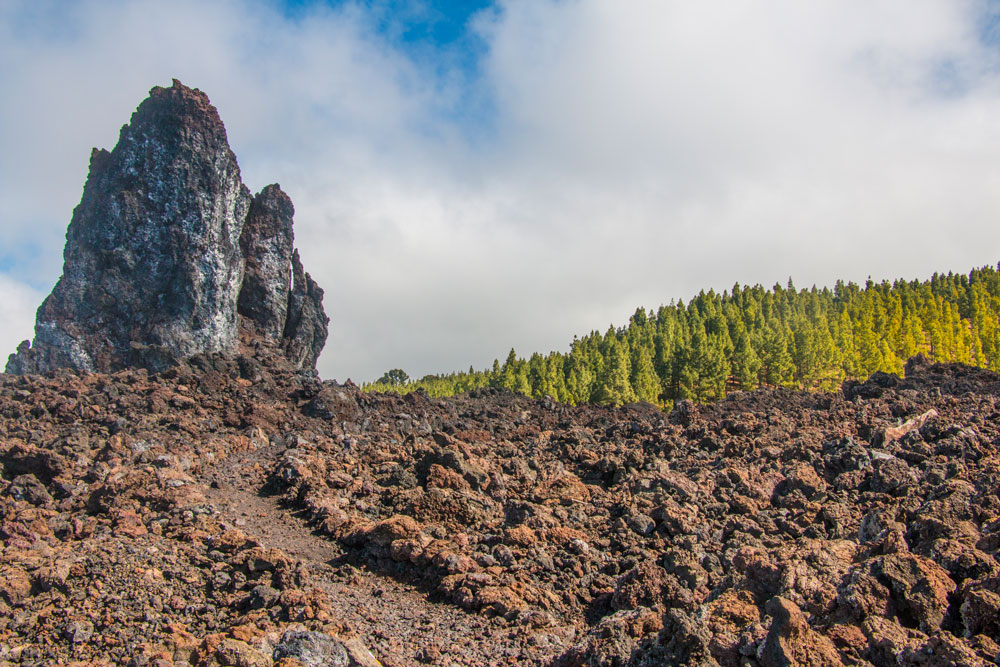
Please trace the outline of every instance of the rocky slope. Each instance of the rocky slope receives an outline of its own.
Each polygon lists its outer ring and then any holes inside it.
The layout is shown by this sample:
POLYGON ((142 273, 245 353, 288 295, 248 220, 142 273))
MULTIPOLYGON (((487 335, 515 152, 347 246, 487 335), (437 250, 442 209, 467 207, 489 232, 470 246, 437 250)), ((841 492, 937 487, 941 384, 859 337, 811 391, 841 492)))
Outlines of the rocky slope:
POLYGON ((321 291, 303 270, 293 246, 291 201, 274 185, 250 199, 215 111, 203 94, 176 83, 141 104, 114 151, 94 153, 90 178, 68 231, 64 276, 39 310, 34 345, 23 344, 0 377, 0 665, 81 665, 285 667, 331 665, 726 665, 983 665, 1000 663, 1000 375, 912 359, 904 379, 879 374, 829 395, 763 390, 702 407, 682 402, 668 415, 649 405, 572 407, 492 390, 442 400, 369 394, 317 378, 313 366, 327 334, 321 291))
POLYGON ((118 144, 111 152, 94 149, 84 193, 68 227, 62 278, 38 310, 33 344, 25 341, 7 363, 7 373, 45 372, 59 368, 106 372, 139 366, 159 371, 196 353, 235 352, 241 328, 257 328, 263 341, 284 351, 295 368, 312 369, 326 340, 328 319, 322 309, 322 291, 303 270, 293 249, 292 203, 277 185, 268 186, 253 199, 243 183, 222 122, 206 95, 175 80, 171 88, 154 87, 121 131, 118 144))
POLYGON ((881 375, 832 395, 759 390, 707 406, 682 404, 669 415, 641 405, 622 408, 568 407, 492 391, 450 399, 368 395, 257 360, 202 355, 157 375, 132 369, 110 374, 0 377, 0 664, 40 665, 61 662, 169 665, 373 664, 367 650, 383 664, 701 665, 987 665, 1000 661, 1000 481, 998 375, 961 366, 911 364, 904 380, 881 375))

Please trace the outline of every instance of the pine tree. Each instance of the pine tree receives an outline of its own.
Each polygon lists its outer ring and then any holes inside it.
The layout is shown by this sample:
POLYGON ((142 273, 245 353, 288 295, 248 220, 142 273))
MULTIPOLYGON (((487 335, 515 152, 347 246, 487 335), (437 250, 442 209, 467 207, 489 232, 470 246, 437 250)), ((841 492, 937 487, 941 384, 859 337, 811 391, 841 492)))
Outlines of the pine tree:
POLYGON ((791 355, 788 350, 787 341, 783 331, 779 331, 775 328, 769 327, 763 330, 760 348, 761 368, 759 377, 762 384, 766 384, 774 386, 786 386, 792 383, 793 379, 794 367, 791 355))
POLYGON ((572 402, 567 389, 565 367, 565 358, 563 355, 554 353, 549 355, 545 360, 545 395, 549 396, 560 402, 572 402))
POLYGON ((490 371, 488 385, 492 387, 498 388, 503 386, 501 378, 502 374, 501 368, 498 359, 494 359, 491 372, 490 371))
POLYGON ((607 363, 600 380, 596 394, 596 403, 619 405, 636 401, 636 397, 630 382, 630 364, 628 351, 623 344, 618 341, 615 336, 605 340, 607 347, 607 363))
POLYGON ((410 379, 407 373, 401 369, 393 369, 386 372, 376 383, 397 387, 399 387, 407 384, 410 379))
POLYGON ((755 389, 758 384, 758 374, 762 365, 761 360, 751 344, 749 336, 745 330, 741 328, 736 339, 731 365, 735 385, 741 390, 748 391, 755 389))
POLYGON ((720 335, 707 335, 703 324, 696 318, 691 327, 691 337, 678 359, 680 370, 678 381, 678 397, 683 398, 690 398, 701 401, 719 399, 725 395, 725 386, 730 373, 724 342, 720 335))
POLYGON ((501 369, 500 376, 500 386, 509 390, 527 395, 531 394, 531 386, 529 381, 527 365, 524 361, 519 359, 512 347, 507 358, 501 369))
POLYGON ((550 395, 550 390, 546 382, 545 363, 543 358, 540 353, 534 352, 529 359, 527 371, 528 383, 530 387, 529 395, 537 399, 550 395))
POLYGON ((632 353, 631 374, 631 387, 638 400, 650 403, 657 403, 661 390, 661 386, 653 364, 649 348, 642 346, 632 353))
POLYGON ((880 340, 875 330, 875 309, 871 299, 866 296, 861 302, 860 307, 853 318, 853 330, 854 346, 858 361, 859 374, 865 376, 882 369, 884 364, 880 340))
POLYGON ((591 402, 594 392, 595 377, 586 354, 580 345, 575 342, 566 363, 566 387, 570 402, 576 404, 591 402))

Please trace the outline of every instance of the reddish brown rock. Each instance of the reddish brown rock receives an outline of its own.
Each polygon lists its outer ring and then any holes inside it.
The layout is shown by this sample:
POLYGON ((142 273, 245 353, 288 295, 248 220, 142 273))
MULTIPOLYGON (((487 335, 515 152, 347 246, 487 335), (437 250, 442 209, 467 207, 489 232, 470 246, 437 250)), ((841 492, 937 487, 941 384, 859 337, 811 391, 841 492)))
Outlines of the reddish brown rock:
POLYGON ((31 591, 32 585, 30 576, 19 567, 9 565, 0 569, 0 596, 7 604, 15 606, 18 605, 28 597, 31 591))
POLYGON ((663 568, 651 562, 645 562, 632 569, 617 581, 611 603, 614 608, 618 610, 636 609, 640 607, 658 608, 662 610, 667 602, 665 592, 667 585, 667 575, 663 568))
POLYGON ((227 667, 271 667, 272 663, 271 658, 242 641, 227 638, 222 640, 215 652, 214 656, 219 665, 227 667))
POLYGON ((807 660, 796 651, 847 664, 902 665, 989 664, 996 656, 998 518, 1000 377, 960 366, 928 367, 871 397, 761 390, 667 416, 647 407, 561 406, 490 389, 448 399, 369 394, 293 372, 286 361, 204 354, 157 375, 131 369, 111 374, 0 377, 0 662, 139 664, 219 664, 271 655, 287 631, 357 638, 384 664, 518 665, 581 664, 738 666, 807 660), (875 489, 872 453, 904 459, 915 480, 903 494, 875 489), (901 416, 922 414, 933 408, 939 416, 877 451, 875 443, 901 416))
POLYGON ((872 573, 890 589, 895 608, 896 615, 917 625, 921 631, 928 633, 938 630, 948 610, 949 604, 948 596, 956 587, 945 571, 934 562, 915 555, 906 554, 886 556, 878 559, 872 564, 872 573))
POLYGON ((832 642, 812 629, 799 609, 795 604, 778 596, 768 601, 765 611, 773 618, 769 632, 758 654, 759 659, 764 667, 818 667, 843 664, 839 654, 832 642))
POLYGON ((1000 641, 1000 594, 987 589, 976 589, 967 593, 960 607, 960 613, 967 637, 983 634, 1000 641))
POLYGON ((710 647, 712 656, 723 666, 732 666, 739 665, 741 661, 740 646, 741 634, 744 630, 760 621, 760 612, 748 591, 729 591, 706 605, 709 614, 708 627, 712 636, 710 647))

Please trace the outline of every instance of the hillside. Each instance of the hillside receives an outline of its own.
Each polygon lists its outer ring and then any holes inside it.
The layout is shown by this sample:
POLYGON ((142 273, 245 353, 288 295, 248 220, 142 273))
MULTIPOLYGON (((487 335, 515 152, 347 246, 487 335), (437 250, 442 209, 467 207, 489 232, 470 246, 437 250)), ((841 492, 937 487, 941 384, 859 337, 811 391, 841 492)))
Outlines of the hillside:
POLYGON ((433 396, 447 396, 482 387, 505 388, 537 398, 549 396, 566 403, 618 404, 642 401, 668 406, 681 398, 701 402, 721 399, 731 391, 747 391, 763 386, 830 390, 848 379, 863 379, 877 371, 900 374, 906 360, 920 353, 937 362, 956 362, 1000 370, 1000 273, 990 266, 961 274, 936 274, 928 280, 857 284, 838 282, 833 289, 795 289, 790 280, 787 287, 734 286, 730 292, 702 292, 685 305, 682 301, 649 312, 639 307, 626 326, 574 339, 568 353, 532 354, 528 359, 518 357, 513 348, 503 363, 496 359, 491 370, 432 375, 411 382, 399 368, 363 388, 367 390, 404 392, 422 390, 433 396))
MULTIPOLYGON (((217 112, 204 93, 175 82, 141 103, 112 151, 94 150, 86 187, 68 229, 62 278, 38 311, 34 339, 20 344, 0 378, 0 667, 46 665, 160 667, 353 667, 429 665, 647 666, 986 665, 1000 661, 1000 409, 1000 376, 989 370, 913 356, 897 376, 878 371, 862 382, 823 376, 816 392, 777 387, 692 397, 722 399, 701 405, 685 399, 692 366, 671 366, 679 379, 671 411, 604 391, 629 391, 631 372, 676 358, 648 354, 674 340, 660 328, 694 322, 687 350, 715 340, 711 358, 723 361, 733 295, 708 295, 649 316, 639 310, 628 329, 579 341, 570 355, 611 353, 597 385, 602 405, 535 399, 505 388, 484 387, 453 397, 370 392, 320 379, 314 366, 329 333, 321 289, 304 270, 294 246, 291 201, 276 184, 249 195, 217 112)), ((831 304, 888 304, 906 290, 929 298, 900 301, 903 313, 951 313, 932 336, 902 336, 905 343, 993 355, 988 324, 994 316, 996 272, 985 270, 882 292, 876 285, 831 296, 831 304)), ((789 291, 740 291, 740 303, 757 304, 762 322, 798 322, 801 335, 828 295, 789 291)), ((514 356, 495 376, 521 384, 533 371, 514 356)), ((925 323, 879 315, 851 335, 865 341, 895 321, 925 323)), ((879 343, 878 364, 887 363, 895 349, 879 343)))
POLYGON ((911 364, 904 381, 884 374, 829 394, 762 389, 701 407, 682 401, 669 415, 647 408, 569 407, 493 389, 451 399, 369 394, 267 365, 202 356, 158 375, 131 369, 112 374, 0 377, 0 664, 272 665, 372 664, 366 648, 384 665, 817 664, 922 665, 986 665, 1000 655, 1000 485, 998 375, 958 365, 911 364))

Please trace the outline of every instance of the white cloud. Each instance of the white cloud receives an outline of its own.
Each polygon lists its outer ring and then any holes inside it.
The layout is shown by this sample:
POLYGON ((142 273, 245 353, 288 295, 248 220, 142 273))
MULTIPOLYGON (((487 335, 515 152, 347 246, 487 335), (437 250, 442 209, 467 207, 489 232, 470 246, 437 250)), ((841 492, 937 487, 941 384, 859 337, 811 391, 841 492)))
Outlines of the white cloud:
POLYGON ((87 0, 59 20, 66 3, 14 3, 0 9, 0 71, 6 90, 0 107, 0 242, 12 254, 38 249, 13 278, 48 288, 58 276, 62 234, 80 194, 91 144, 110 148, 144 91, 175 76, 208 92, 222 116, 249 186, 280 182, 296 202, 296 236, 306 267, 325 289, 334 332, 319 366, 324 377, 370 379, 399 366, 413 375, 486 365, 514 345, 522 354, 565 347, 574 334, 624 323, 632 310, 740 282, 830 284, 836 279, 914 277, 997 262, 1000 167, 993 147, 1000 145, 998 52, 976 40, 979 2, 944 0, 721 2, 510 0, 476 18, 487 51, 477 77, 453 68, 462 54, 449 53, 438 63, 412 59, 375 29, 377 18, 357 6, 314 11, 290 20, 262 0, 115 3, 87 0))
POLYGON ((5 274, 0 273, 0 321, 4 323, 0 330, 0 365, 5 365, 9 354, 13 353, 18 345, 24 340, 32 338, 35 312, 44 294, 5 274))

